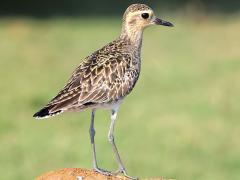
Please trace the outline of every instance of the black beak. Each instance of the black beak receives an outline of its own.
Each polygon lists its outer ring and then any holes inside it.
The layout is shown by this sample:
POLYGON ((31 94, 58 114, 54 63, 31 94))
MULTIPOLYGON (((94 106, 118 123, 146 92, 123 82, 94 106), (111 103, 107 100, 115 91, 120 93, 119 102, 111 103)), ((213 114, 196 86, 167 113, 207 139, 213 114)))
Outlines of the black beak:
POLYGON ((154 21, 154 22, 156 25, 160 25, 172 27, 175 26, 171 23, 158 18, 157 17, 154 21))

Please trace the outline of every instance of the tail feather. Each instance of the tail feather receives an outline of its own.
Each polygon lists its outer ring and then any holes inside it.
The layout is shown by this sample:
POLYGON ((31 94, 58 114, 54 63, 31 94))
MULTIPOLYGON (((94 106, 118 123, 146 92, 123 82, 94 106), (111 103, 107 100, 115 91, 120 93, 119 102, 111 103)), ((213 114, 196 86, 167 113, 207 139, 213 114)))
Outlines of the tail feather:
POLYGON ((57 115, 58 114, 62 112, 62 110, 59 110, 54 112, 50 112, 51 107, 45 107, 43 108, 39 111, 34 114, 33 117, 35 117, 37 119, 41 119, 46 118, 57 115))

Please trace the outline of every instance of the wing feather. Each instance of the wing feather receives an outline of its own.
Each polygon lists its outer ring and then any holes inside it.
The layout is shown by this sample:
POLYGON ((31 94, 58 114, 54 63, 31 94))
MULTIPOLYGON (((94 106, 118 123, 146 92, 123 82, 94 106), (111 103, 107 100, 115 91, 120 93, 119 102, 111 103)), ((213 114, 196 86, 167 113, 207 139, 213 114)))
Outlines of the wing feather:
POLYGON ((76 108, 85 108, 91 105, 96 104, 108 103, 119 99, 127 95, 131 90, 134 86, 139 74, 138 70, 134 69, 131 69, 131 63, 132 63, 130 54, 116 53, 112 52, 112 55, 106 54, 105 50, 100 50, 85 59, 74 72, 65 87, 59 92, 57 96, 50 101, 47 106, 52 107, 51 112, 76 108))

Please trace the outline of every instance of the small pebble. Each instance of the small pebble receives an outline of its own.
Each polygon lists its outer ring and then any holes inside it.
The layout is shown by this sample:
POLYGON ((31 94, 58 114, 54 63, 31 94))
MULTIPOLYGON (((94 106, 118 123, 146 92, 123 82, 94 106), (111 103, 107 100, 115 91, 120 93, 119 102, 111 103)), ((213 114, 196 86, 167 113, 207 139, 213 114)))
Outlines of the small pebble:
POLYGON ((77 180, 83 180, 83 179, 80 175, 79 177, 78 175, 77 180))

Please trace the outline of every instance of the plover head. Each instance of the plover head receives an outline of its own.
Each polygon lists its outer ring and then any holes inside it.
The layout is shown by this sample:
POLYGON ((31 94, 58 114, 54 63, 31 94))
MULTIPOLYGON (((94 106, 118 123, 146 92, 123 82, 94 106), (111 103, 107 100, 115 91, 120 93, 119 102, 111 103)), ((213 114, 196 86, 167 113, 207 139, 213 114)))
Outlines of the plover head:
POLYGON ((141 34, 144 29, 149 26, 154 25, 160 25, 172 27, 173 25, 172 23, 168 22, 156 17, 153 10, 148 6, 144 4, 131 4, 127 9, 124 14, 123 19, 122 35, 135 36, 135 35, 140 33, 141 34))

